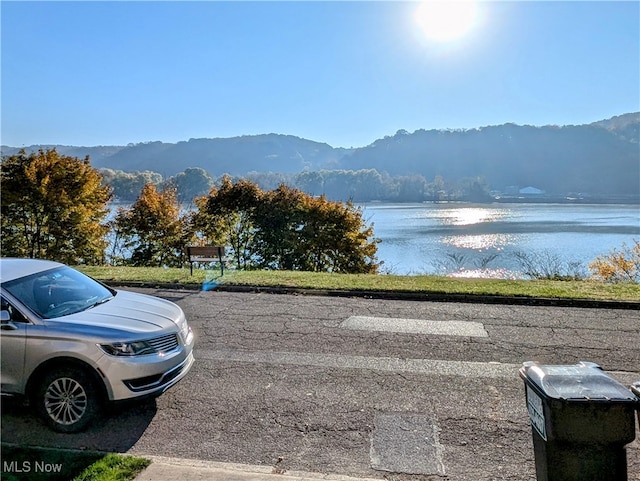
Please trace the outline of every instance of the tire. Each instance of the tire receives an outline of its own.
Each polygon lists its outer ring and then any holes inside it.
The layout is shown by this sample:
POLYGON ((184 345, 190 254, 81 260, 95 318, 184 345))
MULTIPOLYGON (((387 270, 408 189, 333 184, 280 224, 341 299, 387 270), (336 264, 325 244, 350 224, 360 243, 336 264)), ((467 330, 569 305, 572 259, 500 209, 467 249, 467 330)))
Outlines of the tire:
POLYGON ((85 370, 75 367, 64 367, 46 374, 42 379, 36 390, 34 399, 37 412, 47 425, 57 432, 72 433, 80 431, 86 428, 90 422, 98 416, 101 410, 101 401, 94 380, 85 370))

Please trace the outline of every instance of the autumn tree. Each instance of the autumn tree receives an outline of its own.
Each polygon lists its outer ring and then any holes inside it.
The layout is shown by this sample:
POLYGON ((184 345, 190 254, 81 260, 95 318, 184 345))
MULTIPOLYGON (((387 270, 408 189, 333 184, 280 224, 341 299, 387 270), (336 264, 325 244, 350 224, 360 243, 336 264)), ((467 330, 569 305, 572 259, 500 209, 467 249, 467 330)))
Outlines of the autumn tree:
POLYGON ((223 176, 219 188, 212 189, 207 197, 196 198, 195 202, 198 209, 192 216, 192 223, 195 234, 203 243, 230 246, 232 256, 237 267, 243 269, 251 267, 252 248, 255 231, 254 222, 255 212, 263 192, 255 184, 244 179, 234 183, 230 176, 223 176))
POLYGON ((147 184, 143 188, 138 198, 130 208, 120 208, 112 225, 116 238, 114 243, 117 247, 119 255, 114 256, 113 261, 136 266, 160 266, 179 267, 183 265, 184 259, 184 246, 189 243, 192 235, 186 215, 182 217, 175 189, 169 188, 158 191, 154 184, 147 184))
POLYGON ((17 154, 2 158, 0 180, 2 241, 1 246, 3 256, 12 256, 50 259, 72 264, 93 264, 102 262, 107 244, 106 237, 108 229, 104 222, 108 212, 107 203, 111 197, 111 188, 102 185, 102 176, 91 165, 88 157, 83 160, 61 155, 53 149, 27 154, 24 150, 17 154))
POLYGON ((303 194, 296 210, 300 215, 300 222, 295 230, 294 249, 298 269, 308 271, 323 271, 343 273, 376 273, 379 266, 376 260, 377 240, 373 239, 373 226, 364 224, 361 208, 357 208, 350 202, 345 203, 328 201, 324 196, 312 197, 303 194))
POLYGON ((219 189, 213 189, 206 201, 199 201, 198 205, 207 209, 200 219, 199 229, 203 230, 202 220, 207 219, 213 230, 222 228, 227 245, 231 245, 238 268, 248 268, 363 273, 376 273, 379 266, 376 259, 377 241, 373 238, 373 227, 364 223, 361 210, 356 208, 350 203, 330 202, 323 196, 315 198, 295 189, 282 185, 275 190, 264 192, 251 182, 244 180, 233 183, 229 177, 225 177, 219 189))
POLYGON ((324 196, 312 197, 296 189, 281 185, 278 189, 265 193, 255 212, 255 255, 259 267, 273 269, 333 272, 340 273, 376 273, 379 266, 376 258, 377 242, 373 237, 373 225, 365 225, 361 209, 355 208, 351 202, 344 203, 328 201, 324 196))

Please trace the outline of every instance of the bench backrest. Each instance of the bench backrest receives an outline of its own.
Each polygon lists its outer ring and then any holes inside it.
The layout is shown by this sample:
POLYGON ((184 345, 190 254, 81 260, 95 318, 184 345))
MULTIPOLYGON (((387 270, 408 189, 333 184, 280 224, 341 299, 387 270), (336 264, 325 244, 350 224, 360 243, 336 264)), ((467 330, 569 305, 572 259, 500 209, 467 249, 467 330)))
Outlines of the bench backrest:
POLYGON ((224 256, 225 246, 187 246, 187 254, 190 260, 205 259, 213 259, 218 260, 219 258, 224 256))

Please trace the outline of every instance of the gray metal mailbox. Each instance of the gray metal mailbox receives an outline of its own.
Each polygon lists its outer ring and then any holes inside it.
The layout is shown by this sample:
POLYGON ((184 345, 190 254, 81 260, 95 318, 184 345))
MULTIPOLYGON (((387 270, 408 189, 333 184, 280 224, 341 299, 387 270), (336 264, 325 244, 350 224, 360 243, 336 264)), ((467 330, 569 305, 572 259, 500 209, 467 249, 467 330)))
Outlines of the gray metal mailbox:
POLYGON ((627 481, 626 445, 635 439, 635 412, 639 401, 630 390, 610 377, 596 363, 582 362, 575 365, 543 365, 533 362, 526 362, 520 370, 520 376, 524 380, 527 406, 532 426, 537 481, 627 481))

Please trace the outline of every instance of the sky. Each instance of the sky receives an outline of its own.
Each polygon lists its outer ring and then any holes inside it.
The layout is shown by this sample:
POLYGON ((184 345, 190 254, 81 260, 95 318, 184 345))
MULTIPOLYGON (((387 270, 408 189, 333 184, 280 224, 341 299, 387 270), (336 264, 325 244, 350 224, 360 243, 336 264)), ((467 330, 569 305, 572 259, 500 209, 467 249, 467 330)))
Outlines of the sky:
POLYGON ((194 138, 212 138, 273 133, 292 135, 339 147, 362 147, 400 130, 465 129, 508 123, 538 126, 584 124, 640 110, 640 1, 514 1, 446 2, 458 6, 453 13, 441 11, 432 2, 372 1, 254 1, 117 1, 20 2, 0 1, 1 31, 0 143, 14 147, 47 144, 84 146, 113 145, 155 141, 176 143, 194 138))

